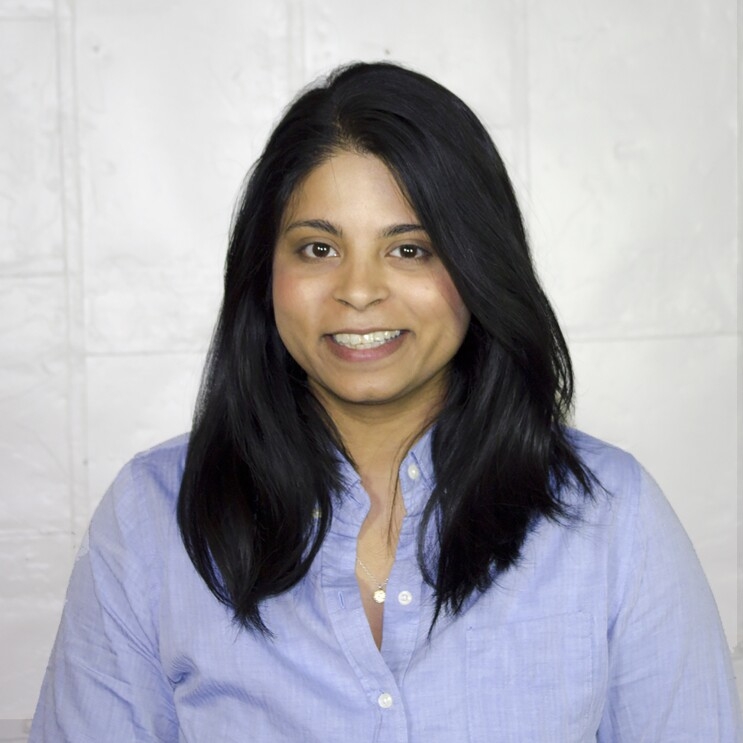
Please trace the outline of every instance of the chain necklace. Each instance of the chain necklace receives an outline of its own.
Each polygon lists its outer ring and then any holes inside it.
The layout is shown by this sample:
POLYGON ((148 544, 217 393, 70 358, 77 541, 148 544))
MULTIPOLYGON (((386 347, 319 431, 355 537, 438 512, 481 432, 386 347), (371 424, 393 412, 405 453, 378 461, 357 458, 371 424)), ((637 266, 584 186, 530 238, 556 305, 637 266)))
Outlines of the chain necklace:
POLYGON ((369 570, 357 555, 357 562, 366 574, 377 587, 374 591, 372 595, 373 600, 378 604, 384 604, 386 597, 386 587, 389 580, 389 577, 381 583, 378 580, 369 570))

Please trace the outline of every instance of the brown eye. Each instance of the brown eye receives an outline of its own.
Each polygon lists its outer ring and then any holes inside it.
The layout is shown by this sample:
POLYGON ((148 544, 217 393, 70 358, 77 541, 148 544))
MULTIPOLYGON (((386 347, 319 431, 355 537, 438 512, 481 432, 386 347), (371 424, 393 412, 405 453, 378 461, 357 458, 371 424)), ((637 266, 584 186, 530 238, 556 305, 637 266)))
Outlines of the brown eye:
POLYGON ((331 246, 327 244, 319 242, 314 242, 304 245, 300 250, 301 254, 309 258, 316 258, 320 259, 328 257, 333 257, 337 256, 337 251, 331 246))
POLYGON ((431 256, 431 252, 415 244, 405 244, 397 247, 391 251, 391 255, 401 258, 411 260, 424 260, 431 256))

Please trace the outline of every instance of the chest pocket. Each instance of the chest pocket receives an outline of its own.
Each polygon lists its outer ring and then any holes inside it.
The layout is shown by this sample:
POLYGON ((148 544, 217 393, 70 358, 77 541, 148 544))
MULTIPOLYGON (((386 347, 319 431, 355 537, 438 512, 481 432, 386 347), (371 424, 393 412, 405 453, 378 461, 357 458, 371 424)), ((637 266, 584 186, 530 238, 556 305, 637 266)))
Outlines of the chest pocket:
POLYGON ((498 627, 470 627, 467 631, 467 703, 469 740, 474 742, 521 743, 544 742, 555 743, 580 743, 584 741, 595 741, 596 731, 589 720, 595 688, 593 676, 594 649, 590 617, 581 612, 506 623, 498 627))

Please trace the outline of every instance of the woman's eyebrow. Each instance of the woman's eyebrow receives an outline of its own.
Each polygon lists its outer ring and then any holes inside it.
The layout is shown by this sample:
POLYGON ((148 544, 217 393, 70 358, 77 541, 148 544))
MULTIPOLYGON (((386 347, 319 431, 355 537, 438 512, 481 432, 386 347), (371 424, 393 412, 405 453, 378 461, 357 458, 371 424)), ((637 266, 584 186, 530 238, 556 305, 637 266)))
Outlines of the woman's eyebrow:
MULTIPOLYGON (((330 234, 337 237, 342 237, 343 233, 341 228, 326 220, 322 219, 308 219, 291 222, 283 231, 288 232, 294 229, 307 228, 319 230, 330 234)), ((413 223, 402 223, 389 226, 380 231, 380 236, 384 238, 394 237, 413 232, 425 232, 424 228, 419 224, 413 223)))
POLYGON ((425 232, 424 228, 419 224, 410 223, 408 224, 404 223, 390 226, 385 229, 380 233, 382 237, 393 237, 413 232, 425 232))
POLYGON ((342 237, 342 230, 328 221, 323 219, 309 219, 292 222, 285 228, 285 232, 289 232, 290 230, 300 228, 309 228, 323 231, 338 237, 342 237))

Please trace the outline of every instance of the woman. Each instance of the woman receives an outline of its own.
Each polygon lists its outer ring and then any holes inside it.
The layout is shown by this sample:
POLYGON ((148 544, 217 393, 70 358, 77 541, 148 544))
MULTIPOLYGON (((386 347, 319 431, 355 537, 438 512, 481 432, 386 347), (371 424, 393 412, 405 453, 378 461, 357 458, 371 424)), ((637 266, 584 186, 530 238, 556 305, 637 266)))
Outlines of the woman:
POLYGON ((728 653, 714 603, 691 546, 656 486, 630 456, 564 426, 572 396, 572 373, 565 340, 535 276, 518 207, 502 161, 480 122, 455 95, 421 75, 387 64, 357 64, 338 71, 296 100, 278 125, 252 173, 234 224, 225 275, 225 294, 191 434, 138 456, 126 467, 100 505, 76 564, 62 622, 30 740, 183 741, 643 741, 735 741, 740 726, 728 653))

